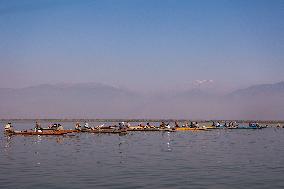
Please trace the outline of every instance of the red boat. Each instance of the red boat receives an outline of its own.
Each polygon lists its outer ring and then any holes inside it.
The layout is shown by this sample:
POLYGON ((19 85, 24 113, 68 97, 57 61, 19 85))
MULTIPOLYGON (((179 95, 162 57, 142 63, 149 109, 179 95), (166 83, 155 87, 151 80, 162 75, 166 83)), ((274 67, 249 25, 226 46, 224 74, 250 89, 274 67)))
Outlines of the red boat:
POLYGON ((63 135, 68 133, 64 131, 38 131, 26 130, 24 131, 6 131, 6 134, 13 135, 63 135))

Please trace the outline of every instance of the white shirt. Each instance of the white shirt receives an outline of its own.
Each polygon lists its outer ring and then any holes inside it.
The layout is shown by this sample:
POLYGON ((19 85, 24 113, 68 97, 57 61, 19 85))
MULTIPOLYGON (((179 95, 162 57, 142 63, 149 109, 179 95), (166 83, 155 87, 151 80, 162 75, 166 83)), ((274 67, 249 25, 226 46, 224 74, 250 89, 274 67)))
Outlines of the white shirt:
POLYGON ((10 129, 11 127, 11 125, 10 124, 6 124, 5 127, 5 129, 10 129))

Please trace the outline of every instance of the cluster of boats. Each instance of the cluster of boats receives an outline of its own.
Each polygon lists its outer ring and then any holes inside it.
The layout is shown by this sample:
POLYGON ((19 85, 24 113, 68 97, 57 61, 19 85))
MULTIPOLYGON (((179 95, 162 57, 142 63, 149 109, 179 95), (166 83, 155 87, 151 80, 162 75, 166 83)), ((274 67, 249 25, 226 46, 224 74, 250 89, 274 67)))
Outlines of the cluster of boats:
POLYGON ((5 133, 11 135, 62 135, 70 133, 86 132, 89 133, 100 133, 121 134, 125 134, 132 131, 160 131, 164 132, 187 131, 208 131, 212 129, 260 129, 268 127, 266 126, 261 126, 257 123, 251 123, 247 126, 239 125, 235 123, 223 124, 213 122, 212 126, 199 126, 197 122, 191 122, 191 124, 186 123, 180 126, 176 121, 174 126, 170 126, 170 123, 166 124, 162 122, 159 127, 154 126, 147 123, 146 125, 140 124, 137 126, 132 126, 127 122, 122 122, 117 125, 107 126, 101 125, 94 127, 90 127, 86 121, 82 127, 80 123, 76 123, 74 129, 64 129, 61 124, 56 124, 51 125, 46 128, 42 128, 40 124, 36 122, 34 129, 26 130, 21 131, 15 130, 11 123, 5 124, 5 133))

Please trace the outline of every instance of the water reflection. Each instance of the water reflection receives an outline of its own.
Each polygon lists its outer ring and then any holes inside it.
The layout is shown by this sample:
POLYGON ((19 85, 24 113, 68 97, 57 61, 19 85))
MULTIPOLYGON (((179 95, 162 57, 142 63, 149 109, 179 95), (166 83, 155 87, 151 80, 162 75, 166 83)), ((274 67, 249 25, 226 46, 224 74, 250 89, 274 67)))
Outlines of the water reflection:
POLYGON ((0 163, 1 169, 6 171, 0 171, 0 188, 104 188, 187 188, 191 186, 195 188, 238 188, 262 188, 254 183, 262 184, 264 188, 280 188, 283 184, 283 176, 284 130, 269 128, 259 132, 251 131, 235 131, 216 130, 208 132, 133 132, 123 136, 103 134, 76 133, 75 136, 5 136, 0 133, 1 142, 0 163), (17 178, 16 183, 13 178, 17 178))
POLYGON ((1 149, 0 151, 3 151, 3 155, 6 155, 1 157, 6 157, 7 159, 12 160, 14 159, 12 152, 13 142, 14 144, 13 137, 14 136, 7 135, 3 135, 5 136, 1 137, 1 149))
POLYGON ((123 134, 119 134, 118 137, 118 151, 120 160, 119 163, 121 164, 126 163, 127 156, 125 152, 125 148, 126 149, 128 145, 127 140, 125 137, 127 135, 123 134))
POLYGON ((11 147, 12 141, 12 136, 6 135, 5 138, 4 144, 4 148, 5 150, 11 147))
POLYGON ((162 133, 162 136, 164 140, 163 143, 164 144, 166 144, 164 145, 163 145, 162 150, 165 151, 171 152, 172 150, 172 134, 174 133, 170 132, 166 132, 162 133), (165 150, 165 145, 166 147, 166 148, 165 150))

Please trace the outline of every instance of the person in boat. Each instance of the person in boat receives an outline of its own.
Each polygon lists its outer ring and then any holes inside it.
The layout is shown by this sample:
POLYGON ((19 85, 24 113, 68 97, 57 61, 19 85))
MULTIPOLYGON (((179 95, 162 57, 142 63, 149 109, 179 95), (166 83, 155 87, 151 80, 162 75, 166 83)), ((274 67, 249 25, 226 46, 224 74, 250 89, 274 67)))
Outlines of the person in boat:
POLYGON ((85 121, 84 128, 86 129, 90 129, 89 124, 86 122, 85 121))
POLYGON ((124 128, 123 127, 121 122, 119 122, 118 127, 120 129, 124 128))
POLYGON ((124 122, 120 122, 118 128, 120 130, 125 129, 125 125, 124 122))
POLYGON ((175 127, 178 128, 179 126, 177 122, 175 122, 175 127))
POLYGON ((165 128, 166 125, 163 121, 160 126, 160 128, 165 128))
POLYGON ((151 127, 149 122, 147 122, 146 127, 149 128, 151 127))
POLYGON ((14 129, 11 123, 10 122, 6 124, 4 128, 6 132, 10 132, 14 131, 14 129))
POLYGON ((170 129, 171 128, 169 123, 167 123, 165 127, 165 128, 170 129))
POLYGON ((189 123, 187 121, 185 124, 185 127, 189 127, 189 123))
POLYGON ((56 130, 64 130, 63 126, 60 124, 58 124, 58 126, 56 130))
POLYGON ((195 123, 195 128, 198 128, 199 126, 198 122, 195 123))
POLYGON ((228 127, 227 121, 226 123, 225 121, 224 127, 228 127))
POLYGON ((51 127, 52 129, 56 129, 58 126, 55 122, 51 127))
POLYGON ((191 122, 191 123, 190 127, 193 128, 197 128, 199 126, 198 123, 199 122, 191 122))
POLYGON ((40 131, 44 130, 43 129, 40 124, 40 123, 36 121, 35 126, 35 128, 34 128, 36 132, 40 131))
POLYGON ((75 129, 77 130, 81 130, 81 126, 79 122, 78 121, 75 125, 75 129))
POLYGON ((213 120, 212 126, 215 127, 216 125, 214 121, 213 120))

